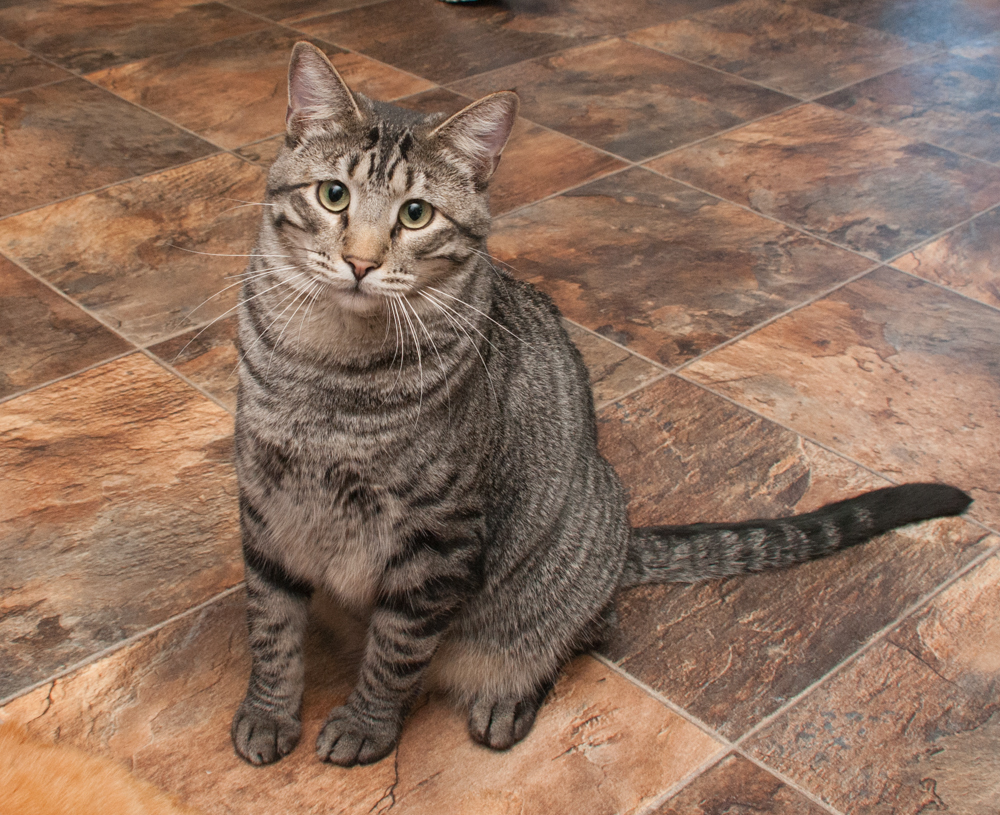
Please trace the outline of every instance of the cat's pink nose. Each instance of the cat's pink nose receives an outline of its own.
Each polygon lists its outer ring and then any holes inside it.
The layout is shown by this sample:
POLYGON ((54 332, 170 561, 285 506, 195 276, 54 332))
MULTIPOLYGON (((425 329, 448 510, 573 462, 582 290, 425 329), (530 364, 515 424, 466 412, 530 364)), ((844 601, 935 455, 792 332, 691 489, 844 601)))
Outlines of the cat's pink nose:
POLYGON ((349 256, 344 258, 352 267, 356 280, 360 282, 369 271, 375 268, 379 265, 379 261, 373 261, 349 256))

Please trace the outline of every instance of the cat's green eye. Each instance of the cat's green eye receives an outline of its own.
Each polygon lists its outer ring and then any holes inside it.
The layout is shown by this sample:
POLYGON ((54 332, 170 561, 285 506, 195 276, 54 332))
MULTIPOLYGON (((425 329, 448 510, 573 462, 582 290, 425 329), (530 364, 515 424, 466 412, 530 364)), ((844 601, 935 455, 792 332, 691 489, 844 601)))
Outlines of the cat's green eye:
POLYGON ((430 222, 434 211, 432 206, 427 202, 420 200, 411 200, 404 203, 399 210, 399 220, 402 225, 410 229, 418 229, 424 227, 430 222))
POLYGON ((325 181, 320 184, 318 192, 318 197, 322 206, 332 212, 341 212, 347 208, 350 202, 350 192, 344 184, 338 181, 325 181))

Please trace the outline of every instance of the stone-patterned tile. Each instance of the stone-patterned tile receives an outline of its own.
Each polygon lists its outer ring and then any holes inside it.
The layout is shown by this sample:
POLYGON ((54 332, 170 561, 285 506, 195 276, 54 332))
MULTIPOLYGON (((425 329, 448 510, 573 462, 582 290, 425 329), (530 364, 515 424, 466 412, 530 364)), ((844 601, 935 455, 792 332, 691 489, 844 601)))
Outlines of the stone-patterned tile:
POLYGON ((1000 162, 1000 60, 983 58, 970 60, 960 56, 944 55, 890 72, 817 100, 820 103, 900 132, 907 136, 992 162, 1000 162))
POLYGON ((1000 168, 926 144, 819 105, 809 104, 787 111, 673 153, 649 164, 653 169, 869 255, 885 260, 1000 201, 1000 168))
POLYGON ((930 604, 752 738, 746 746, 749 751, 848 814, 880 815, 945 811, 974 815, 994 815, 1000 792, 1000 560, 994 556, 935 598, 930 604))
POLYGON ((571 35, 524 30, 520 16, 510 9, 495 4, 473 4, 459 8, 433 0, 388 0, 385 2, 315 18, 296 25, 298 29, 329 42, 356 51, 437 82, 448 82, 561 49, 577 43, 579 38, 571 35))
POLYGON ((453 90, 473 98, 503 88, 515 87, 522 101, 521 112, 525 117, 636 162, 788 106, 796 101, 789 97, 625 40, 611 39, 511 66, 452 85, 453 90))
POLYGON ((816 805, 776 777, 739 755, 733 754, 702 775, 654 811, 650 815, 825 815, 826 810, 816 805))
MULTIPOLYGON (((921 597, 987 548, 982 529, 961 519, 944 519, 911 527, 831 557, 785 570, 692 585, 647 586, 629 591, 618 598, 619 625, 603 650, 628 671, 732 740, 739 737, 845 659, 921 597)), ((649 386, 598 413, 601 448, 630 491, 630 521, 637 526, 732 521, 796 514, 888 484, 880 478, 776 425, 690 383, 672 377, 649 386)))
POLYGON ((0 258, 0 398, 6 398, 19 392, 69 374, 125 352, 133 346, 105 328, 85 313, 5 259, 0 258))
POLYGON ((97 663, 8 704, 2 713, 38 733, 132 762, 132 770, 208 813, 328 812, 333 802, 338 812, 347 814, 398 811, 410 813, 536 813, 571 812, 589 815, 637 812, 723 748, 720 744, 593 659, 584 656, 570 665, 543 707, 530 737, 507 753, 495 753, 471 743, 463 715, 437 696, 423 699, 405 725, 396 755, 370 766, 345 769, 319 763, 312 746, 329 707, 342 702, 350 691, 354 662, 339 658, 329 635, 313 630, 308 643, 302 741, 293 753, 271 767, 253 768, 236 757, 229 740, 229 721, 244 692, 248 670, 243 617, 244 600, 240 592, 177 622, 97 663))
MULTIPOLYGON (((498 215, 627 166, 625 162, 591 148, 573 139, 519 117, 516 123, 498 169, 490 183, 490 207, 493 215, 498 215)), ((440 112, 451 115, 472 102, 472 98, 439 88, 396 101, 402 106, 425 113, 440 112)))
POLYGON ((261 201, 266 173, 261 168, 226 153, 0 221, 0 249, 71 296, 137 344, 150 344, 219 316, 234 305, 240 282, 234 277, 244 270, 248 253, 256 234, 260 216, 258 208, 240 203, 261 201))
POLYGON ((904 39, 818 14, 775 0, 743 0, 737 3, 629 34, 632 40, 753 81, 782 92, 803 98, 809 98, 905 64, 931 52, 928 46, 915 46, 904 39))
POLYGON ((235 345, 237 330, 237 321, 235 315, 213 323, 204 328, 194 329, 179 336, 150 347, 149 351, 170 365, 197 385, 210 393, 231 410, 235 412, 236 398, 238 357, 235 345))
MULTIPOLYGON (((222 147, 231 148, 283 132, 287 102, 287 70, 292 47, 303 36, 282 28, 275 27, 218 43, 115 67, 91 74, 88 78, 126 99, 158 113, 222 147)), ((431 83, 356 54, 348 54, 317 41, 318 46, 329 52, 332 61, 352 88, 380 99, 389 99, 433 88, 431 83)))
POLYGON ((496 220, 490 246, 493 255, 510 265, 518 275, 550 293, 566 317, 664 365, 675 366, 867 269, 871 262, 735 206, 638 168, 589 184, 496 220))
POLYGON ((595 405, 614 400, 625 394, 635 390, 662 375, 664 371, 608 341, 564 320, 565 326, 572 340, 580 352, 590 373, 590 383, 593 390, 595 405))
POLYGON ((249 161, 266 168, 270 166, 277 155, 286 138, 283 134, 239 147, 234 152, 249 161))
POLYGON ((4 498, 0 512, 0 569, 5 585, 0 607, 0 699, 205 600, 241 579, 235 476, 230 461, 232 419, 226 412, 140 354, 134 354, 0 404, 0 467, 4 474, 4 498))
POLYGON ((996 250, 1000 245, 1000 209, 993 209, 959 227, 938 239, 893 261, 893 266, 928 280, 942 284, 989 305, 1000 308, 1000 253, 996 250))
POLYGON ((288 23, 306 18, 383 2, 383 0, 228 0, 230 5, 271 19, 288 23))
POLYGON ((213 42, 266 27, 267 22, 217 2, 203 2, 199 0, 86 0, 33 0, 29 3, 5 3, 0 10, 0 35, 71 70, 83 73, 157 54, 213 42))
POLYGON ((0 93, 6 93, 58 80, 70 76, 67 72, 38 58, 10 43, 0 41, 0 93))
POLYGON ((0 126, 4 139, 4 148, 0 153, 0 174, 5 180, 0 196, 0 215, 6 215, 134 176, 170 167, 214 152, 216 148, 162 120, 80 79, 76 78, 14 93, 0 99, 0 126))
POLYGON ((523 119, 518 119, 498 170, 491 181, 490 192, 490 207, 493 214, 498 215, 627 166, 625 162, 591 148, 576 140, 523 119))
POLYGON ((788 0, 796 5, 840 19, 888 32, 911 40, 948 46, 959 45, 983 37, 984 33, 1000 30, 1000 6, 990 0, 949 0, 945 2, 927 2, 923 0, 788 0))
POLYGON ((963 488, 977 500, 969 512, 992 524, 1000 521, 1000 457, 993 455, 1000 432, 1000 315, 997 311, 890 269, 882 269, 692 364, 684 374, 896 480, 940 480, 963 488))

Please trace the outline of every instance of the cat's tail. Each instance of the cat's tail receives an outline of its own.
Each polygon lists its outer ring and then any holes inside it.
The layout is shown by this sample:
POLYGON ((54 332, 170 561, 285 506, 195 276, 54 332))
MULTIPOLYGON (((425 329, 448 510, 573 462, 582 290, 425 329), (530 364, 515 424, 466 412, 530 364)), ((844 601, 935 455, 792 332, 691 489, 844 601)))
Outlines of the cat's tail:
POLYGON ((692 582, 778 568, 826 556, 836 551, 862 543, 877 535, 907 524, 934 518, 961 514, 973 500, 959 489, 941 484, 917 483, 881 489, 825 506, 811 513, 772 520, 757 520, 728 524, 721 523, 633 528, 622 587, 651 583, 692 582))

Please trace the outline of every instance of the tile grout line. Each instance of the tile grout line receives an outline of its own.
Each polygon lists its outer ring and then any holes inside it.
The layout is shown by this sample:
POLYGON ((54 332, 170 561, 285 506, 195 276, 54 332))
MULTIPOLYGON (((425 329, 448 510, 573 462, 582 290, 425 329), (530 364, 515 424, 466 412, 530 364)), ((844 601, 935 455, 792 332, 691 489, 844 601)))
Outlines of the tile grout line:
POLYGON ((681 793, 684 789, 709 772, 734 752, 730 750, 724 750, 719 753, 707 759, 698 766, 662 792, 657 795, 644 807, 636 811, 635 815, 655 815, 656 810, 681 793))
POLYGON ((883 265, 876 262, 869 268, 825 290, 818 293, 801 303, 791 306, 782 312, 771 317, 731 338, 726 340, 671 369, 671 373, 679 374, 684 370, 714 353, 738 342, 782 319, 800 310, 812 305, 871 274, 883 265))
POLYGON ((663 371, 650 380, 618 395, 615 398, 598 403, 595 402, 594 407, 595 414, 600 412, 632 396, 645 389, 670 377, 671 373, 668 371, 663 371))
POLYGON ((166 361, 159 358, 147 348, 140 348, 139 352, 148 358, 163 369, 169 374, 177 378, 195 390, 225 411, 230 417, 234 417, 234 411, 226 405, 211 392, 197 384, 166 361))
MULTIPOLYGON (((51 206, 68 202, 78 198, 99 193, 114 187, 137 181, 159 174, 168 172, 192 165, 198 162, 208 160, 225 154, 234 155, 231 151, 219 148, 212 152, 192 159, 151 171, 130 176, 102 185, 75 193, 62 198, 44 202, 30 207, 0 216, 0 225, 7 219, 13 218, 51 206)), ((235 155, 240 161, 247 162, 242 156, 235 155)), ((210 146, 216 147, 209 142, 204 142, 210 146)))
POLYGON ((7 696, 0 699, 1 708, 49 683, 53 683, 79 670, 127 647, 162 629, 171 624, 203 610, 237 592, 244 587, 244 580, 214 595, 208 599, 145 629, 91 654, 79 661, 65 667, 45 678, 22 688, 7 696))
MULTIPOLYGON (((173 368, 172 364, 160 359, 148 349, 152 346, 184 334, 198 327, 190 327, 169 338, 144 345, 136 342, 125 335, 89 308, 73 299, 50 282, 16 260, 0 252, 0 258, 6 259, 33 279, 52 291, 74 308, 84 313, 115 336, 130 346, 128 350, 48 381, 0 399, 0 405, 19 397, 136 353, 141 353, 225 410, 230 416, 233 412, 210 393, 173 368)), ((216 321, 210 321, 206 327, 210 326, 216 321)))
POLYGON ((733 743, 734 748, 743 751, 745 743, 765 729, 776 720, 809 696, 822 685, 834 679, 853 664, 872 648, 886 640, 888 634, 988 559, 996 555, 1000 549, 1000 542, 989 547, 953 573, 940 584, 927 592, 912 603, 896 618, 871 635, 868 640, 855 651, 760 721, 748 730, 733 743))
POLYGON ((602 653, 595 651, 589 651, 588 655, 634 685, 646 694, 718 742, 727 750, 733 750, 736 746, 736 742, 731 741, 704 722, 661 693, 627 671, 602 653))
POLYGON ((737 746, 732 754, 740 756, 779 780, 784 784, 812 802, 831 815, 845 815, 835 808, 820 797, 789 776, 772 768, 737 746))
POLYGON ((107 364, 117 361, 138 352, 139 348, 130 348, 122 353, 100 360, 61 376, 32 386, 0 398, 0 406, 47 387, 54 385, 107 364))

